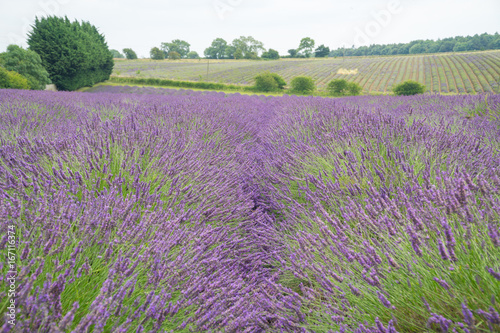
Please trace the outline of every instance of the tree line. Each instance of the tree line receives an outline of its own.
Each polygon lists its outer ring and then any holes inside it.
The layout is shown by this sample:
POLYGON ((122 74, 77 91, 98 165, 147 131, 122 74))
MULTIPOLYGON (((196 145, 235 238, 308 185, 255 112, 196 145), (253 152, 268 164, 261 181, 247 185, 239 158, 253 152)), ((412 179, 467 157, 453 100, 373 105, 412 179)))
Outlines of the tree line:
MULTIPOLYGON (((204 50, 203 58, 212 59, 247 59, 251 60, 262 59, 297 58, 308 58, 314 55, 316 57, 328 57, 330 53, 330 48, 322 45, 315 49, 315 42, 311 37, 306 37, 301 40, 297 48, 289 50, 289 55, 281 56, 277 50, 271 48, 265 49, 263 42, 257 40, 251 36, 242 36, 235 39, 230 43, 222 38, 217 38, 212 41, 211 45, 204 50)), ((150 50, 150 59, 157 60, 169 59, 173 60, 182 59, 199 59, 202 57, 195 51, 191 51, 189 43, 183 40, 177 39, 168 42, 164 42, 158 47, 152 47, 150 50)), ((122 53, 114 49, 110 50, 114 58, 118 58, 137 59, 137 55, 131 48, 123 48, 122 53)))
POLYGON ((338 48, 330 53, 330 57, 353 56, 402 55, 409 54, 439 53, 442 52, 453 52, 476 51, 500 49, 500 35, 498 33, 492 34, 484 33, 480 35, 468 36, 459 36, 435 40, 416 40, 408 43, 388 44, 381 45, 377 44, 366 46, 347 48, 338 48))
MULTIPOLYGON (((281 55, 273 48, 265 49, 263 43, 250 36, 242 36, 229 43, 221 37, 213 40, 210 46, 205 49, 203 56, 208 59, 248 59, 252 60, 261 59, 296 58, 309 58, 313 56, 317 58, 330 57, 354 56, 389 55, 420 54, 425 53, 457 52, 500 49, 500 36, 498 32, 493 34, 484 33, 480 35, 468 36, 458 36, 436 40, 416 40, 408 43, 388 44, 375 44, 367 46, 331 49, 323 44, 316 47, 315 40, 309 37, 302 38, 297 48, 289 49, 287 55, 281 55)), ((190 50, 190 44, 183 40, 176 39, 168 42, 161 43, 160 47, 153 47, 150 51, 150 58, 155 60, 172 59, 199 59, 200 55, 195 51, 190 50)), ((123 54, 116 50, 111 50, 114 58, 138 59, 136 54, 131 48, 124 48, 123 54)))

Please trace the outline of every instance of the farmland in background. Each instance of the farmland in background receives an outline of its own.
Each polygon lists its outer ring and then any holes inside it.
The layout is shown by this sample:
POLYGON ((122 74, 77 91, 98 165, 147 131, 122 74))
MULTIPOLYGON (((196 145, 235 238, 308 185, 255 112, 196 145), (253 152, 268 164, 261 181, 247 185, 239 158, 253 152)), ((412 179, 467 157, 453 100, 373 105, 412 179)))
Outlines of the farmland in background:
POLYGON ((406 80, 414 80, 426 85, 428 93, 460 93, 499 92, 500 72, 500 50, 479 52, 434 54, 398 56, 362 57, 315 59, 285 59, 269 61, 223 60, 210 60, 209 66, 206 59, 173 61, 166 60, 162 61, 148 60, 116 61, 113 76, 156 78, 195 81, 204 81, 248 85, 253 84, 253 78, 259 73, 266 71, 278 73, 289 83, 294 76, 307 75, 312 77, 321 91, 332 80, 341 78, 358 83, 363 87, 365 93, 383 93, 390 92, 393 85, 406 80))

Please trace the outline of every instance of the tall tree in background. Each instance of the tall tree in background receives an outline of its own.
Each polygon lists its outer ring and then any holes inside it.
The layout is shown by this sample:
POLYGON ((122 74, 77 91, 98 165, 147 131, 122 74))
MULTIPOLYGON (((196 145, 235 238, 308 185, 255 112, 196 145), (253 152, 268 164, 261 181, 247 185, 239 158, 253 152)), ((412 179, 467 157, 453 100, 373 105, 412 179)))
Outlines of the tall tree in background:
POLYGON ((119 52, 118 50, 112 49, 110 51, 112 54, 113 58, 124 58, 124 55, 119 52))
POLYGON ((150 58, 154 60, 161 60, 165 59, 165 55, 164 52, 157 47, 152 47, 150 51, 150 58))
POLYGON ((27 79, 31 90, 45 90, 46 84, 50 83, 49 75, 45 68, 42 65, 42 61, 39 55, 35 52, 31 50, 26 50, 16 45, 9 45, 6 52, 0 55, 2 59, 2 64, 5 69, 19 73, 27 79))
POLYGON ((130 48, 125 48, 122 50, 125 55, 126 59, 133 60, 138 58, 136 52, 130 48))
POLYGON ((190 51, 187 56, 188 59, 198 59, 200 58, 199 54, 195 51, 190 51))
POLYGON ((275 60, 280 58, 278 51, 277 51, 273 49, 269 49, 269 50, 263 53, 262 56, 263 59, 273 59, 275 60))
POLYGON ((298 52, 297 53, 297 49, 289 49, 288 52, 290 56, 290 58, 294 58, 296 57, 298 52))
POLYGON ((221 38, 217 38, 212 42, 211 46, 206 49, 205 49, 204 53, 205 57, 213 59, 223 59, 228 45, 226 41, 221 38))
POLYGON ((302 39, 297 50, 300 54, 301 51, 308 59, 312 54, 312 50, 313 50, 315 46, 315 42, 312 38, 308 37, 302 39))
POLYGON ((259 51, 265 51, 265 49, 262 42, 258 41, 251 36, 246 37, 242 35, 241 37, 233 40, 232 44, 236 49, 240 49, 243 53, 243 57, 247 59, 254 59, 258 57, 259 51))
POLYGON ((322 44, 315 50, 315 57, 319 58, 324 57, 328 57, 328 56, 330 53, 330 48, 322 44))
POLYGON ((166 57, 172 52, 177 52, 181 57, 182 58, 186 58, 188 53, 190 52, 190 46, 191 46, 188 42, 178 39, 174 39, 176 40, 173 40, 169 43, 165 42, 161 43, 161 48, 164 53, 166 57))
POLYGON ((112 55, 108 48, 104 37, 96 27, 87 22, 70 22, 67 17, 50 16, 35 20, 32 31, 28 34, 28 41, 29 49, 39 54, 43 66, 49 74, 51 80, 59 90, 76 90, 85 86, 90 86, 109 79, 114 64, 112 55))

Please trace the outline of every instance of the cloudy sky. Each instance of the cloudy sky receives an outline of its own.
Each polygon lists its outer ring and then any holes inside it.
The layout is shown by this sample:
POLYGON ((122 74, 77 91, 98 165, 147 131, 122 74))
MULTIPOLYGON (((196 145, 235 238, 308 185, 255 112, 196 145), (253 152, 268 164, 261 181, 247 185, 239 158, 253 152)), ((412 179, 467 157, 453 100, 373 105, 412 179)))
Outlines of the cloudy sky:
POLYGON ((191 44, 191 48, 202 55, 205 48, 209 46, 213 39, 220 37, 229 42, 240 36, 251 36, 263 42, 265 47, 276 49, 282 54, 287 54, 287 49, 296 48, 303 37, 312 37, 317 45, 324 44, 333 49, 344 46, 407 42, 417 39, 435 39, 461 35, 469 35, 500 32, 500 0, 352 0, 348 1, 330 0, 115 0, 0 0, 0 53, 10 44, 26 45, 26 36, 35 17, 53 15, 88 21, 100 29, 105 36, 110 48, 121 50, 127 47, 134 49, 140 57, 148 57, 150 48, 175 39, 183 39, 191 44))

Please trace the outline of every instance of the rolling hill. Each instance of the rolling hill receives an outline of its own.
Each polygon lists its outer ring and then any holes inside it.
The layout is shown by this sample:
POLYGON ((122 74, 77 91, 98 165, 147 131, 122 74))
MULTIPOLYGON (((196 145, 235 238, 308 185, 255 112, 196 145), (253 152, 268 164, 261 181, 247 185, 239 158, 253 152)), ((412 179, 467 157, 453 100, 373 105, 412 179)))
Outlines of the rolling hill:
POLYGON ((363 87, 364 92, 377 93, 389 92, 394 84, 410 79, 425 84, 429 92, 438 93, 462 93, 499 92, 500 72, 500 50, 476 52, 426 54, 397 56, 357 57, 316 59, 285 59, 269 61, 227 60, 199 60, 157 61, 146 59, 116 61, 113 76, 127 76, 148 77, 194 81, 206 81, 248 85, 253 84, 253 78, 260 72, 269 71, 278 73, 289 82, 294 76, 307 75, 314 78, 319 89, 323 89, 332 79, 342 78, 359 83, 363 87))

